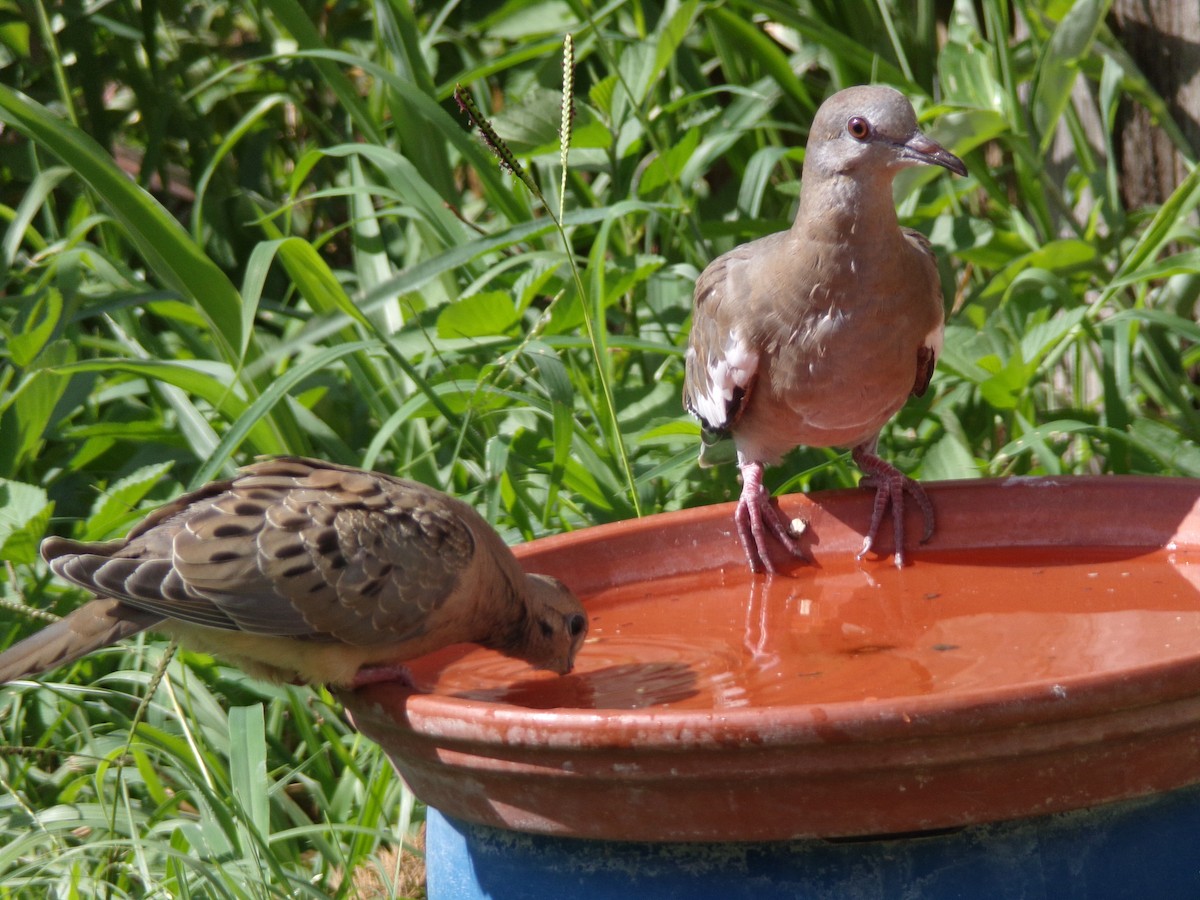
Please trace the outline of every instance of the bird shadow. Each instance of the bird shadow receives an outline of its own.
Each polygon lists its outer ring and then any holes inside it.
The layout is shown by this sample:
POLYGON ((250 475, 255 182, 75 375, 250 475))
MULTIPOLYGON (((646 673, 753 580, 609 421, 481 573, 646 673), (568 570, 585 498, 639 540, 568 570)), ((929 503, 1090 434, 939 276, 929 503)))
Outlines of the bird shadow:
POLYGON ((334 689, 333 693, 346 706, 357 706, 369 695, 401 694, 410 696, 435 694, 473 701, 504 704, 532 709, 634 710, 681 702, 699 694, 697 673, 687 664, 676 661, 642 663, 623 663, 551 678, 532 677, 492 686, 452 690, 432 688, 426 678, 394 677, 355 689, 347 688, 334 689))
POLYGON ((577 672, 551 679, 525 679, 504 686, 457 691, 451 696, 478 701, 501 703, 535 709, 553 709, 557 708, 634 710, 680 702, 698 694, 696 673, 689 665, 675 661, 660 662, 618 664, 584 672, 577 672))

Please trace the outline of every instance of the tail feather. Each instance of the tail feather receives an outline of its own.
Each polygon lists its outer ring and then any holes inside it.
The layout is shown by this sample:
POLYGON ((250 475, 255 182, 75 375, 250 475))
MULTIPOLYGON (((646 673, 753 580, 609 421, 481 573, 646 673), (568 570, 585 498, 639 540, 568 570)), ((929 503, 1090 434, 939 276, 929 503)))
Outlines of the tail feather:
POLYGON ((61 620, 19 642, 0 654, 0 684, 31 676, 74 661, 100 648, 117 642, 161 623, 163 616, 136 609, 111 598, 98 598, 80 607, 61 620))

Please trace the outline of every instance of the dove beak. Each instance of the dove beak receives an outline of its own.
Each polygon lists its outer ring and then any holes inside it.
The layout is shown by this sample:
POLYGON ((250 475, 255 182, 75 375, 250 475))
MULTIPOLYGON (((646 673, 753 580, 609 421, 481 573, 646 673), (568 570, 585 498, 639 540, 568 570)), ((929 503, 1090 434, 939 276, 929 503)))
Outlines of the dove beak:
POLYGON ((565 659, 556 659, 535 668, 538 670, 551 671, 561 676, 569 674, 573 670, 575 662, 575 658, 582 643, 582 635, 580 635, 578 641, 573 645, 565 659))
POLYGON ((912 163, 940 166, 963 177, 968 174, 964 163, 956 156, 918 130, 899 147, 901 158, 912 163))
POLYGON ((563 660, 556 660, 534 668, 538 671, 549 671, 561 676, 569 674, 572 670, 574 666, 574 653, 572 653, 570 658, 563 660))

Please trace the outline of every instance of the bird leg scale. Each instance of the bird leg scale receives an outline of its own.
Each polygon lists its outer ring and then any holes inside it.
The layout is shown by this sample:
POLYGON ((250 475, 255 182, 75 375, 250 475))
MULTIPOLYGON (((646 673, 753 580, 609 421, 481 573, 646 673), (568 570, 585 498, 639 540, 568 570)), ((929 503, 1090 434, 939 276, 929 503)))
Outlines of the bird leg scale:
POLYGON ((792 531, 791 525, 785 519, 763 486, 763 467, 761 463, 739 460, 743 483, 740 497, 735 514, 735 523, 751 571, 755 573, 766 571, 773 574, 778 572, 771 558, 767 537, 768 531, 795 557, 804 558, 804 554, 792 531))
POLYGON ((852 458, 865 475, 861 482, 862 486, 873 487, 876 491, 869 528, 861 550, 857 555, 860 560, 871 550, 886 510, 890 505, 892 509, 895 544, 895 565, 901 569, 904 564, 904 493, 908 494, 915 500, 923 515, 924 527, 921 543, 925 543, 932 537, 935 527, 935 517, 932 503, 919 483, 905 475, 874 452, 874 441, 856 446, 852 451, 852 458))

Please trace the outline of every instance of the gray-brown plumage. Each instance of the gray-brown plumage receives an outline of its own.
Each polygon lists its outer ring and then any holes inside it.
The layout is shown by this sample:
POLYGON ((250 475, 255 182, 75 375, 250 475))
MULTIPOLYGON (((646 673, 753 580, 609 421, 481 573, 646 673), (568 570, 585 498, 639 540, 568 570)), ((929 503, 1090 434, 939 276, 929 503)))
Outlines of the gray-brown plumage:
POLYGON ((153 512, 121 541, 87 544, 49 537, 40 550, 56 574, 99 595, 96 599, 0 654, 0 683, 48 670, 148 628, 173 635, 189 647, 222 657, 258 677, 353 687, 398 676, 398 663, 455 643, 474 642, 563 675, 570 670, 588 627, 581 602, 556 578, 526 574, 502 539, 471 507, 423 484, 359 469, 301 458, 278 458, 248 466, 233 479, 211 483, 153 512))
POLYGON ((740 246, 712 262, 695 285, 693 323, 686 359, 684 403, 708 432, 733 436, 744 485, 734 519, 752 571, 775 571, 768 534, 793 555, 802 556, 796 537, 762 485, 763 468, 796 446, 847 446, 877 494, 862 554, 870 550, 887 507, 892 507, 898 567, 904 560, 903 505, 905 493, 915 499, 924 514, 926 540, 935 527, 932 506, 921 487, 875 453, 878 432, 912 394, 922 394, 928 386, 942 341, 943 313, 939 274, 927 239, 898 225, 891 189, 893 177, 903 167, 933 164, 965 176, 963 162, 919 131, 912 106, 901 93, 884 86, 862 86, 839 91, 823 103, 812 124, 804 163, 800 206, 792 228, 740 246))

